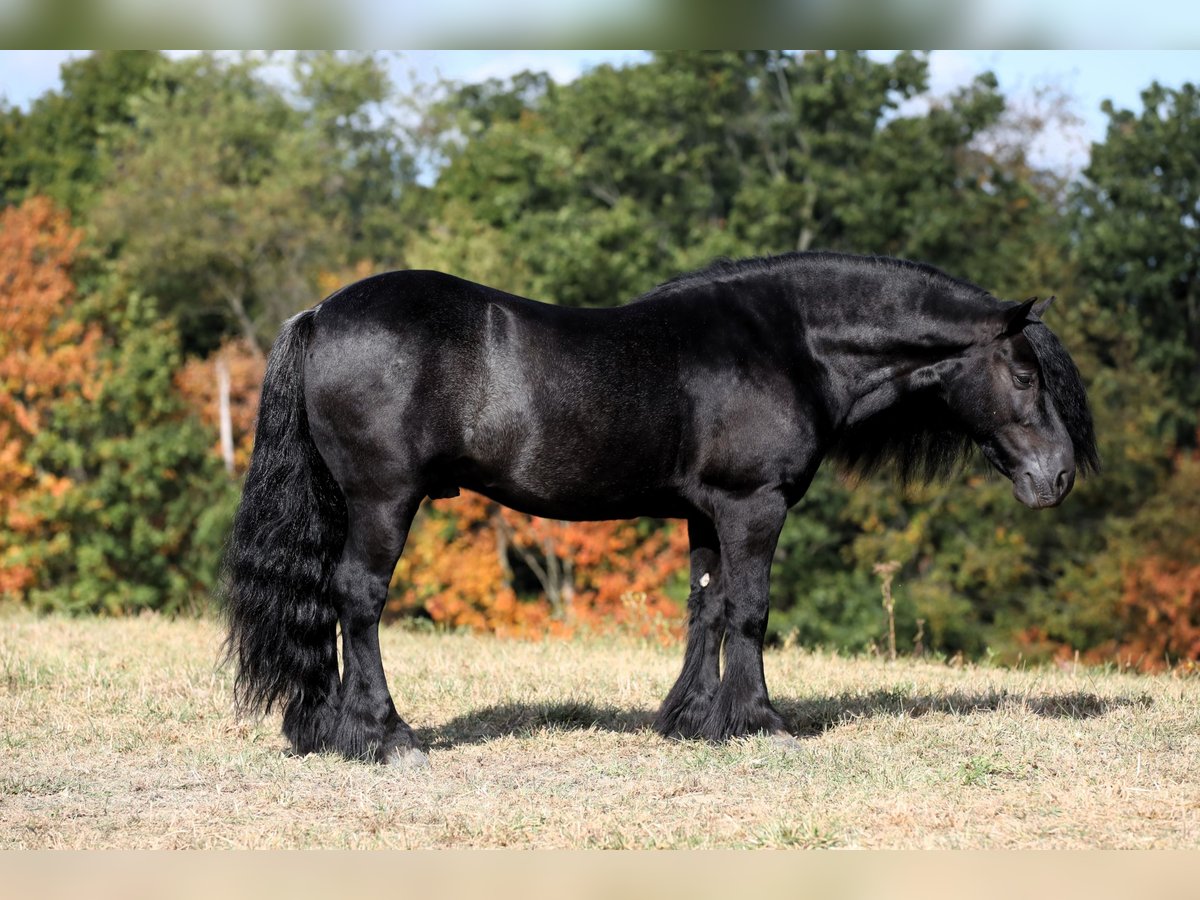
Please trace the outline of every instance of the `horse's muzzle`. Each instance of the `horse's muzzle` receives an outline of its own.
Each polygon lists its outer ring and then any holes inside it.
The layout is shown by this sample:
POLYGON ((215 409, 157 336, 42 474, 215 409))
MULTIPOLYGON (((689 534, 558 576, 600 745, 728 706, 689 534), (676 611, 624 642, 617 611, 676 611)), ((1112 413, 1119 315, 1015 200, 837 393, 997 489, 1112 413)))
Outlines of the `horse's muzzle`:
POLYGON ((1037 465, 1025 467, 1018 476, 1013 478, 1013 493, 1018 500, 1030 508, 1039 509, 1058 506, 1070 492, 1073 487, 1075 479, 1075 468, 1073 464, 1068 467, 1060 463, 1047 466, 1037 465))

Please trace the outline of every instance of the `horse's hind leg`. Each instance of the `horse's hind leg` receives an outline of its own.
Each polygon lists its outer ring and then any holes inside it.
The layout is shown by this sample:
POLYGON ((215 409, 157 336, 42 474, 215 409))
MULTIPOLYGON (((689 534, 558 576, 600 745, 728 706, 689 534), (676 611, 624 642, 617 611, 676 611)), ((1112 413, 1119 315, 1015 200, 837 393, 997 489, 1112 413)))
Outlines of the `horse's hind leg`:
POLYGON ((682 671, 661 707, 653 725, 664 736, 699 737, 720 683, 719 667, 721 646, 725 630, 725 604, 719 560, 718 540, 714 526, 706 518, 689 518, 688 531, 690 550, 690 593, 688 601, 688 623, 686 648, 682 671))
POLYGON ((408 490, 384 499, 348 499, 348 533, 342 556, 332 576, 331 589, 342 629, 343 667, 337 719, 327 749, 335 750, 349 758, 404 765, 427 765, 427 760, 413 731, 397 712, 387 685, 380 652, 378 628, 391 576, 402 551, 422 494, 408 490))

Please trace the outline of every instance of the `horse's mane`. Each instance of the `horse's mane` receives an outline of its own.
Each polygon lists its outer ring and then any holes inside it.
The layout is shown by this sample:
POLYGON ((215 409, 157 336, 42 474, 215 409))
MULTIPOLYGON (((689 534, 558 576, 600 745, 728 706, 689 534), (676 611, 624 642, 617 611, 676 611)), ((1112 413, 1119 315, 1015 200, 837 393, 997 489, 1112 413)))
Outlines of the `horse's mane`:
MULTIPOLYGON (((893 405, 843 431, 829 454, 847 471, 861 478, 890 467, 903 483, 926 482, 954 473, 972 457, 976 447, 954 414, 931 388, 907 394, 893 405)), ((883 269, 895 275, 921 278, 938 285, 962 301, 979 304, 980 311, 994 311, 1000 302, 980 286, 948 274, 929 264, 887 257, 865 256, 819 251, 740 259, 718 258, 706 267, 669 279, 638 299, 644 300, 758 275, 802 274, 812 266, 827 266, 846 270, 883 269)), ((1023 330, 1040 363, 1044 384, 1072 441, 1077 467, 1083 475, 1099 469, 1099 459, 1090 409, 1077 367, 1057 337, 1042 323, 1034 320, 1023 330)))
POLYGON ((739 259, 717 258, 704 267, 672 277, 639 297, 639 301, 668 295, 716 283, 741 279, 758 275, 775 275, 802 274, 807 270, 821 265, 844 270, 862 270, 879 269, 919 276, 961 294, 973 295, 991 299, 987 291, 970 282, 956 278, 934 266, 921 262, 882 256, 857 255, 832 251, 803 251, 739 259))
POLYGON ((951 474, 961 468, 973 454, 975 446, 947 405, 930 388, 904 395, 898 402, 842 431, 831 449, 830 456, 849 474, 863 478, 889 467, 903 484, 928 482, 951 474))
POLYGON ((1044 385, 1051 396, 1072 442, 1077 469, 1083 474, 1099 471, 1100 463, 1092 416, 1080 374, 1074 362, 1055 334, 1041 322, 1031 322, 1022 332, 1032 346, 1038 359, 1044 385))

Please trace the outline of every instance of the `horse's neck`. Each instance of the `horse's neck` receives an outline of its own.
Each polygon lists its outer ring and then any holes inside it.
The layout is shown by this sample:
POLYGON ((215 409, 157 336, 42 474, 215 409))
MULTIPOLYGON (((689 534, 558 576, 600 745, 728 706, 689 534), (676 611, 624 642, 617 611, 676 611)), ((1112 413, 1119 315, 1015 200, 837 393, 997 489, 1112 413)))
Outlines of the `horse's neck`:
POLYGON ((847 326, 830 341, 837 349, 837 359, 831 361, 830 369, 840 381, 837 392, 842 409, 834 411, 834 417, 852 425, 887 409, 911 393, 932 388, 953 372, 963 352, 978 340, 980 326, 970 315, 955 315, 944 320, 932 318, 927 310, 915 310, 907 315, 905 310, 890 306, 878 325, 861 321, 847 326))

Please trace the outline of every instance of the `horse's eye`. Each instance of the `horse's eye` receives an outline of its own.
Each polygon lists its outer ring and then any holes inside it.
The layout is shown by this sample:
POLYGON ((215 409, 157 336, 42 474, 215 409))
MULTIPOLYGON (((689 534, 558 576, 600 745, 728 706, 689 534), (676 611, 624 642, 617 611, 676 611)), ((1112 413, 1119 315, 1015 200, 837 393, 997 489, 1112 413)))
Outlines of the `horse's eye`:
POLYGON ((1032 386, 1034 379, 1034 375, 1031 373, 1013 373, 1013 378, 1016 385, 1019 389, 1027 389, 1032 386))

